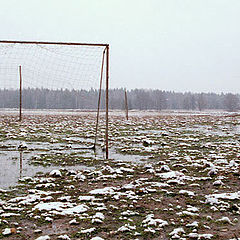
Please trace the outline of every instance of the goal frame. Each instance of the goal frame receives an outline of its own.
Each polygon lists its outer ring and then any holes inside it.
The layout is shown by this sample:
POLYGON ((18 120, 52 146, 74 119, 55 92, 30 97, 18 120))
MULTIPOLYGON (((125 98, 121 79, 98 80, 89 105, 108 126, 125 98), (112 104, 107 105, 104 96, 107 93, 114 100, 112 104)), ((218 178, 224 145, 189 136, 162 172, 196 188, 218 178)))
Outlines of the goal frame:
POLYGON ((105 91, 106 89, 106 94, 105 103, 106 101, 105 108, 105 114, 106 112, 105 119, 106 123, 105 128, 105 145, 106 159, 110 158, 109 157, 109 149, 108 145, 109 141, 108 136, 109 114, 109 44, 99 43, 90 43, 70 42, 58 42, 38 41, 20 41, 4 40, 0 40, 0 44, 29 44, 29 45, 33 44, 52 45, 68 45, 83 46, 104 47, 106 52, 106 57, 105 55, 106 61, 106 77, 105 82, 106 80, 106 84, 105 91))

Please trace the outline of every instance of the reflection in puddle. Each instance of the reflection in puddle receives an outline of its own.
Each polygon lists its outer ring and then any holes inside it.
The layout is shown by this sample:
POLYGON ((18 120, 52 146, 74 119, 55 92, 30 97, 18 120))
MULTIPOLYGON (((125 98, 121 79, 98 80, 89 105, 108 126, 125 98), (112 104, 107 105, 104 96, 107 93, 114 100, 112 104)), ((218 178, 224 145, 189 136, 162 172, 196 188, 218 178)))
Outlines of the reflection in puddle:
POLYGON ((21 151, 19 151, 20 157, 19 155, 20 163, 20 172, 19 177, 22 178, 23 162, 23 152, 21 151))
MULTIPOLYGON (((34 176, 38 173, 41 172, 45 173, 50 171, 54 169, 58 169, 63 167, 63 166, 50 166, 47 167, 30 165, 29 163, 29 159, 33 156, 40 153, 38 152, 40 151, 30 151, 32 152, 24 151, 19 151, 13 150, 15 151, 4 151, 6 152, 1 151, 1 155, 0 168, 1 168, 0 175, 0 188, 5 188, 5 189, 11 186, 14 186, 18 181, 18 179, 27 176, 34 176)), ((93 167, 89 167, 82 165, 75 165, 73 166, 64 166, 67 169, 81 170, 84 169, 94 169, 93 167)))
MULTIPOLYGON (((6 148, 0 148, 0 154, 1 158, 0 165, 1 170, 0 173, 0 188, 7 188, 15 185, 18 181, 18 179, 27 176, 34 176, 40 172, 45 173, 50 171, 54 169, 58 169, 62 168, 78 170, 89 169, 94 169, 94 167, 86 166, 82 164, 76 164, 72 166, 59 165, 55 166, 51 165, 46 166, 36 165, 30 164, 30 159, 34 156, 39 156, 47 154, 55 156, 58 154, 63 155, 77 153, 79 157, 90 158, 97 160, 105 159, 105 153, 99 146, 95 151, 88 149, 81 150, 82 144, 70 144, 56 143, 52 144, 43 142, 44 143, 38 142, 26 142, 27 149, 17 149, 21 141, 15 140, 9 140, 2 143, 2 146, 6 146, 6 148)), ((127 162, 128 161, 132 162, 141 163, 145 160, 143 156, 133 155, 124 154, 124 155, 117 153, 113 148, 110 153, 111 159, 118 160, 120 159, 127 162)), ((84 147, 89 146, 85 144, 84 147)))
POLYGON ((177 128, 178 131, 185 131, 201 133, 207 135, 224 136, 232 136, 238 134, 240 134, 240 126, 238 125, 229 125, 219 126, 215 128, 211 127, 213 126, 203 125, 196 125, 192 127, 187 127, 177 128))

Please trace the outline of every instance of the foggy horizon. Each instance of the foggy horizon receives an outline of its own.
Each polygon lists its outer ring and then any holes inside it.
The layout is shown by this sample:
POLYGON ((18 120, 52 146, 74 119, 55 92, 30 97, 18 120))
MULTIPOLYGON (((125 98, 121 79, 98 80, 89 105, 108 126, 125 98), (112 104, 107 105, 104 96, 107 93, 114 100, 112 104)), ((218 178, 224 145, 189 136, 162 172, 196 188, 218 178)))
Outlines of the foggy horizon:
MULTIPOLYGON (((114 88, 109 88, 110 92, 112 90, 118 90, 122 89, 127 91, 128 92, 136 90, 151 91, 159 91, 168 92, 181 93, 202 94, 200 93, 209 94, 218 94, 216 95, 226 94, 230 93, 236 95, 240 95, 240 93, 228 92, 220 92, 208 91, 204 92, 196 91, 184 91, 172 90, 156 88, 129 88, 129 89, 122 87, 118 87, 114 88)), ((66 91, 64 90, 73 91, 88 91, 92 89, 95 91, 99 91, 99 88, 88 88, 90 89, 84 88, 79 89, 71 88, 73 89, 67 88, 55 88, 37 87, 32 87, 28 86, 30 87, 23 87, 22 90, 33 89, 41 89, 53 91, 59 91, 61 90, 66 91)), ((1 88, 0 86, 0 90, 19 90, 19 88, 13 88, 15 87, 7 88, 1 88)), ((102 91, 105 91, 105 89, 102 89, 102 91)))
POLYGON ((112 1, 108 0, 98 1, 74 0, 63 2, 54 0, 37 2, 26 0, 21 1, 9 0, 1 3, 0 25, 2 32, 0 40, 48 41, 65 42, 106 43, 110 44, 110 88, 145 89, 157 89, 176 92, 211 93, 240 93, 240 30, 238 26, 240 19, 239 13, 240 7, 240 2, 236 0, 214 0, 210 1, 204 0, 189 1, 165 0, 135 1, 112 1))

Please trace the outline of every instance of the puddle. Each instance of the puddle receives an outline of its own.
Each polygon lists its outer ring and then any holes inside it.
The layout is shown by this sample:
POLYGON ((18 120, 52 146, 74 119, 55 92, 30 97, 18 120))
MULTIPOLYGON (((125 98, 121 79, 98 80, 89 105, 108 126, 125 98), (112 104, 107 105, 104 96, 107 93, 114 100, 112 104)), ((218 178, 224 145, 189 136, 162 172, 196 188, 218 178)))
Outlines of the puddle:
MULTIPOLYGON (((200 125, 198 126, 188 127, 184 127, 178 128, 175 130, 182 132, 182 131, 191 132, 195 132, 199 134, 199 133, 207 135, 220 136, 226 136, 230 134, 231 133, 218 129, 213 129, 208 127, 210 126, 200 125)), ((190 133, 186 133, 187 136, 190 133)))
MULTIPOLYGON (((48 172, 54 169, 64 168, 73 169, 85 169, 89 168, 85 160, 99 160, 105 159, 105 155, 100 146, 104 141, 104 130, 99 131, 98 146, 96 152, 89 149, 94 143, 93 119, 86 113, 78 114, 84 118, 75 118, 72 116, 65 119, 60 116, 57 122, 55 118, 49 117, 48 122, 44 126, 44 116, 42 122, 43 124, 39 127, 38 118, 29 117, 23 124, 21 131, 21 137, 26 139, 27 150, 20 152, 18 148, 22 141, 16 140, 8 140, 0 143, 0 165, 1 169, 0 176, 0 188, 7 188, 16 184, 20 177, 29 176, 34 176, 38 172, 48 172), (51 157, 56 157, 59 161, 55 163, 60 165, 47 167, 36 165, 31 165, 29 160, 36 155, 45 155, 47 163, 53 162, 51 157), (61 165, 61 157, 57 157, 63 155, 63 159, 67 161, 70 154, 73 154, 72 162, 73 166, 61 165), (74 166, 74 156, 81 158, 74 166), (47 142, 40 142, 42 138, 47 142), (75 124, 77 120, 79 124, 75 124), (31 143, 30 139, 34 140, 31 143)), ((240 132, 239 122, 235 121, 231 125, 231 121, 216 121, 209 125, 206 124, 213 118, 207 117, 205 123, 198 120, 193 121, 180 117, 178 122, 178 118, 166 118, 165 116, 161 122, 155 121, 151 122, 145 119, 141 119, 132 120, 132 124, 129 122, 124 122, 120 119, 116 119, 110 138, 109 161, 119 161, 140 164, 145 164, 150 158, 152 154, 168 154, 168 149, 175 144, 179 144, 174 148, 186 148, 186 143, 179 143, 181 139, 189 144, 198 141, 198 137, 214 135, 219 136, 227 136, 238 135, 240 132), (143 146, 143 139, 153 140, 154 144, 148 147, 143 146), (163 145, 166 138, 167 145, 165 149, 163 145), (124 149, 130 150, 124 153, 124 149), (121 131, 117 131, 120 126, 121 131), (123 148, 123 153, 119 152, 123 148)), ((9 130, 8 137, 17 139, 19 136, 17 129, 11 128, 4 124, 6 132, 9 130)), ((91 162, 95 165, 95 161, 91 162)), ((100 165, 103 162, 99 161, 100 165)))
POLYGON ((110 155, 111 159, 113 159, 117 161, 121 160, 123 162, 129 162, 139 164, 143 164, 148 160, 148 156, 133 155, 127 154, 120 154, 114 151, 110 151, 110 155))
POLYGON ((65 166, 50 166, 46 167, 42 166, 37 166, 29 164, 29 160, 34 156, 44 154, 53 154, 60 153, 67 154, 76 152, 82 153, 78 149, 82 147, 86 147, 86 144, 72 144, 40 142, 26 142, 27 149, 23 151, 19 151, 18 147, 22 141, 16 140, 8 140, 1 143, 0 154, 1 159, 0 164, 1 171, 0 172, 0 187, 5 189, 16 184, 19 178, 27 176, 33 176, 37 174, 35 173, 41 172, 45 173, 50 171, 54 169, 58 169, 62 167, 69 169, 79 170, 82 169, 93 169, 93 167, 88 167, 83 165, 65 166))
MULTIPOLYGON (((15 186, 19 178, 27 176, 35 176, 39 172, 45 173, 50 171, 54 169, 58 169, 62 168, 78 170, 85 169, 94 169, 94 167, 90 167, 83 165, 78 165, 78 164, 71 166, 46 166, 33 165, 28 162, 33 156, 45 154, 57 154, 59 153, 64 154, 79 153, 79 156, 88 158, 99 159, 104 159, 105 155, 101 148, 97 148, 96 152, 86 149, 81 150, 81 147, 87 147, 90 145, 82 144, 73 144, 59 143, 37 142, 26 142, 27 149, 19 152, 18 147, 22 141, 16 140, 8 140, 1 143, 4 147, 0 149, 0 159, 1 157, 0 166, 1 170, 0 175, 0 188, 6 189, 11 186, 15 186)), ((124 161, 128 162, 143 163, 146 157, 141 156, 137 155, 119 154, 113 148, 109 154, 111 159, 124 161)), ((87 140, 87 143, 94 143, 92 142, 87 140)))
POLYGON ((165 130, 139 130, 138 133, 139 135, 146 134, 152 134, 156 136, 169 135, 169 134, 170 133, 165 130))
POLYGON ((229 127, 229 131, 230 131, 235 134, 240 134, 240 125, 233 125, 235 126, 230 125, 229 127))
POLYGON ((1 170, 0 175, 0 188, 4 188, 5 189, 11 186, 13 186, 17 183, 19 178, 27 176, 33 176, 40 172, 46 173, 54 169, 59 169, 63 167, 67 169, 81 170, 82 169, 93 169, 93 167, 88 167, 83 165, 67 166, 49 166, 47 167, 30 165, 29 163, 29 159, 33 156, 39 153, 38 151, 27 152, 19 151, 7 151, 5 152, 0 152, 1 161, 0 162, 0 166, 1 170))

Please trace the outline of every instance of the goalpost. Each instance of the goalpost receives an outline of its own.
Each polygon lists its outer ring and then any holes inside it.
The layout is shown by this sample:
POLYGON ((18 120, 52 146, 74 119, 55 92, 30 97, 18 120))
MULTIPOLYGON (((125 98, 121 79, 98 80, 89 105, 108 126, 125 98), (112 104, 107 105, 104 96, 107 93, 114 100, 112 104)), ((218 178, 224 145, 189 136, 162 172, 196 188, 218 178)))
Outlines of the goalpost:
MULTIPOLYGON (((19 41, 14 41, 0 40, 0 90, 15 90, 19 89, 19 100, 14 100, 18 102, 19 110, 19 118, 21 121, 22 115, 22 107, 27 104, 22 101, 22 93, 23 89, 31 88, 38 89, 48 89, 58 91, 65 89, 72 91, 76 91, 77 97, 82 90, 98 89, 98 104, 91 104, 91 108, 97 108, 96 132, 94 145, 95 147, 98 128, 98 121, 100 108, 101 90, 105 82, 105 139, 106 158, 108 159, 109 155, 108 146, 108 123, 109 93, 108 95, 109 85, 109 44, 86 43, 64 42, 19 41), (104 83, 103 78, 106 78, 104 83)), ((78 102, 75 107, 78 108, 78 102)), ((51 104, 47 107, 50 108, 51 104)))

